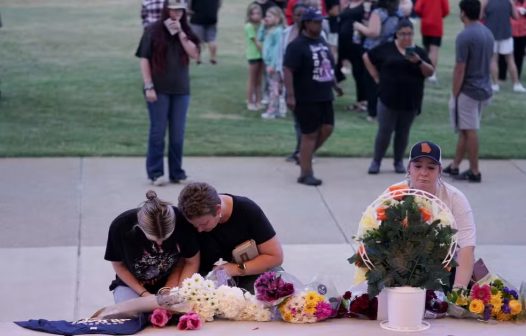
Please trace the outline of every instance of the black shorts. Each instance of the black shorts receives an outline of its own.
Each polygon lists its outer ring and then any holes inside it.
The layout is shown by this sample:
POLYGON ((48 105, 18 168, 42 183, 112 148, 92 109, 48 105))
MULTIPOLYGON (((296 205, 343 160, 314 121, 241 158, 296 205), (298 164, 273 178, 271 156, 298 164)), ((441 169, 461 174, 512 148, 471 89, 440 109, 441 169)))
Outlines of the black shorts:
POLYGON ((334 113, 332 101, 323 101, 325 102, 303 103, 297 103, 295 107, 294 112, 297 121, 302 134, 309 134, 315 132, 323 125, 334 125, 334 113))
POLYGON ((249 59, 248 62, 250 64, 258 64, 263 63, 263 61, 260 57, 259 59, 249 59))
POLYGON ((427 36, 423 35, 422 38, 422 42, 425 48, 428 49, 429 49, 430 45, 432 45, 440 47, 442 38, 441 37, 427 36))

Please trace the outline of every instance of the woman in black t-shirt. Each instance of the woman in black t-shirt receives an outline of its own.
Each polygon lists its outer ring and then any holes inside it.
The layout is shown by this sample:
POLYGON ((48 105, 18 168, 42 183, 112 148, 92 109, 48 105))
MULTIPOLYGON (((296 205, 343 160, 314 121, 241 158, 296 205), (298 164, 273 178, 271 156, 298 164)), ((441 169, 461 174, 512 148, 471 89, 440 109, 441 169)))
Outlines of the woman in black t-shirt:
POLYGON ((175 287, 184 279, 197 272, 199 267, 199 249, 193 228, 185 221, 176 208, 158 198, 155 192, 150 190, 146 195, 147 199, 141 207, 124 212, 113 221, 110 227, 105 255, 105 259, 111 262, 116 274, 116 279, 110 284, 110 290, 114 290, 114 298, 116 303, 135 298, 155 294, 161 287, 175 287))
POLYGON ((253 293, 253 284, 259 274, 280 266, 283 261, 283 252, 275 232, 272 226, 260 207, 253 201, 245 197, 226 194, 220 194, 210 185, 206 183, 191 183, 182 190, 179 196, 178 206, 184 216, 194 227, 199 232, 198 237, 201 253, 200 272, 204 277, 216 266, 216 262, 221 258, 228 263, 221 266, 234 278, 238 286, 253 293), (233 259, 232 251, 239 245, 251 240, 255 242, 259 254, 251 259, 237 263, 233 259))
POLYGON ((394 168, 396 173, 405 174, 406 170, 403 163, 403 157, 408 141, 410 128, 415 117, 419 111, 423 97, 424 79, 432 75, 434 70, 425 50, 419 47, 414 46, 413 41, 414 30, 411 21, 407 19, 401 19, 397 25, 396 38, 393 42, 388 42, 372 49, 364 55, 364 63, 371 76, 379 86, 379 95, 377 108, 379 125, 374 146, 374 156, 368 171, 369 174, 379 174, 381 162, 390 143, 391 136, 394 130, 394 168))
POLYGON ((144 86, 144 92, 150 119, 150 125, 146 166, 148 177, 154 185, 161 185, 165 182, 162 178, 164 171, 163 161, 164 153, 164 140, 167 126, 169 131, 168 165, 170 182, 176 183, 187 178, 182 166, 182 160, 186 117, 190 99, 189 58, 197 59, 199 55, 198 40, 187 23, 186 8, 186 2, 181 0, 167 0, 162 10, 161 19, 146 28, 136 52, 136 57, 140 58, 140 65, 144 86))

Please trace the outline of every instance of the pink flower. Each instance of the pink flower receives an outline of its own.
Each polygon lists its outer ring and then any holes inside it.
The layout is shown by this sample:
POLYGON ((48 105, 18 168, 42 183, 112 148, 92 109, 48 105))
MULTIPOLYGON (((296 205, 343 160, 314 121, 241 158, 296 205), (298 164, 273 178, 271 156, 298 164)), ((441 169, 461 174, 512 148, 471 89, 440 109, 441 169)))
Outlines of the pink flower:
POLYGON ((320 301, 316 306, 316 310, 315 315, 318 321, 324 320, 328 318, 332 315, 333 311, 331 305, 328 303, 324 301, 320 301))
POLYGON ((199 329, 201 326, 201 321, 199 315, 194 312, 190 312, 180 317, 177 327, 180 330, 192 330, 199 329))
POLYGON ((473 299, 477 299, 481 300, 486 304, 490 301, 491 297, 491 289, 489 285, 487 284, 481 286, 478 284, 474 284, 471 290, 471 298, 473 299))
POLYGON ((160 308, 156 308, 150 316, 150 321, 153 326, 161 328, 165 326, 168 322, 172 316, 170 312, 168 310, 160 308))

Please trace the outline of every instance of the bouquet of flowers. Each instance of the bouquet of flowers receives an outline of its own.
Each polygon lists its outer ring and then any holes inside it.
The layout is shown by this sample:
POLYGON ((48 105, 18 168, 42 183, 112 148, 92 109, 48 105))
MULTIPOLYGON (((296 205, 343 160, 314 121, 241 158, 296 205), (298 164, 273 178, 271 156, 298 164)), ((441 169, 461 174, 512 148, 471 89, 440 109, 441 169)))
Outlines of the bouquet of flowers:
POLYGON ((361 243, 357 252, 348 260, 357 266, 356 273, 368 282, 368 296, 376 296, 385 287, 409 286, 437 290, 441 289, 443 284, 447 284, 449 275, 448 266, 456 266, 453 256, 456 246, 454 220, 447 206, 435 196, 420 190, 408 189, 406 185, 391 187, 386 194, 381 196, 368 207, 361 220, 359 228, 357 240, 361 243))
POLYGON ((287 297, 294 293, 294 285, 291 283, 283 281, 282 275, 275 272, 266 272, 259 276, 255 283, 255 288, 256 298, 261 301, 271 305, 277 305, 287 297))
POLYGON ((173 289, 174 294, 180 296, 191 306, 193 311, 198 314, 203 321, 213 321, 214 316, 216 313, 219 304, 216 291, 214 284, 211 280, 205 280, 200 274, 196 273, 191 277, 184 280, 180 288, 173 289))
POLYGON ((279 311, 284 321, 294 323, 312 323, 324 320, 330 317, 333 313, 331 305, 322 294, 321 295, 315 291, 305 291, 298 294, 295 294, 285 299, 279 306, 279 311))
POLYGON ((454 289, 447 297, 450 303, 450 308, 448 314, 455 317, 469 317, 481 319, 487 321, 491 319, 502 321, 518 320, 524 317, 524 308, 519 297, 519 293, 514 289, 505 285, 503 281, 497 278, 487 284, 477 283, 472 287, 470 292, 466 289, 454 289))
POLYGON ((249 293, 237 287, 231 287, 223 285, 216 289, 216 297, 218 301, 217 314, 221 317, 233 320, 258 321, 267 321, 271 320, 271 313, 269 309, 265 307, 263 303, 258 301, 249 293))
POLYGON ((357 295, 353 297, 352 292, 346 291, 342 297, 342 301, 340 306, 338 310, 337 317, 347 317, 365 319, 376 320, 377 316, 378 304, 378 300, 375 296, 371 299, 367 293, 361 295, 357 295))

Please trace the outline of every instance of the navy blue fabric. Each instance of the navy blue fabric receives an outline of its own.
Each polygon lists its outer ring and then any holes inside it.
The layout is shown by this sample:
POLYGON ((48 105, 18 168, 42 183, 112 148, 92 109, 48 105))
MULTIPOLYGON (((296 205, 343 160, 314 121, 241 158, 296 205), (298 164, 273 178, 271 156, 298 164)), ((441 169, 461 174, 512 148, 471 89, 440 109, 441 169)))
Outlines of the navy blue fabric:
POLYGON ((51 321, 43 319, 23 321, 18 321, 14 323, 24 328, 53 334, 64 335, 100 334, 119 335, 130 335, 135 334, 142 330, 148 325, 147 314, 141 314, 138 318, 128 319, 104 319, 100 320, 94 319, 84 319, 72 322, 63 320, 55 321, 51 321))

